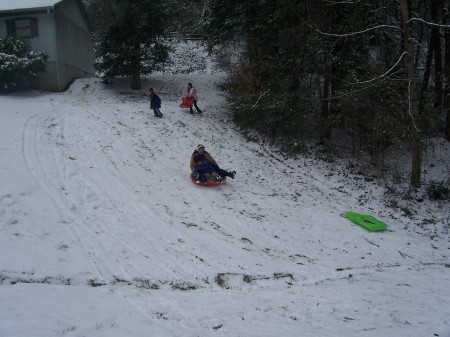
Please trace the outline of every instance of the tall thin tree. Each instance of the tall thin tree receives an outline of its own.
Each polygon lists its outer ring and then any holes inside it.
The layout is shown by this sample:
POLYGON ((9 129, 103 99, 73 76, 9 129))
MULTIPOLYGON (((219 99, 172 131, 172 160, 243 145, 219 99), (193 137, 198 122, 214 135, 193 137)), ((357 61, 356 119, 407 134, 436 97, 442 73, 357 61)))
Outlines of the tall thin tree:
POLYGON ((411 30, 410 11, 408 5, 408 0, 400 0, 400 6, 403 32, 403 38, 405 49, 407 53, 407 72, 409 84, 409 113, 411 121, 411 149, 412 155, 410 184, 415 187, 421 187, 421 126, 419 113, 417 88, 414 59, 414 49, 411 30))
MULTIPOLYGON (((446 29, 444 32, 445 54, 444 52, 445 57, 444 84, 444 108, 446 112, 445 135, 448 141, 450 141, 450 29, 446 29)), ((447 3, 444 11, 444 24, 450 27, 450 4, 447 3)))

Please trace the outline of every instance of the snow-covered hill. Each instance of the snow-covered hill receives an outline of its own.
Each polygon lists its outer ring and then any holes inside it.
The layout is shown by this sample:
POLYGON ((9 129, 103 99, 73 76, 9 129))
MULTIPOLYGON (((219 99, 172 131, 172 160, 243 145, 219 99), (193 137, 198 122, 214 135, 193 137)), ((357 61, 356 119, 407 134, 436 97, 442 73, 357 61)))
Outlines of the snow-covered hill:
POLYGON ((163 119, 153 118, 144 89, 139 92, 128 90, 128 81, 118 81, 111 87, 105 87, 96 79, 77 80, 66 93, 55 94, 35 92, 0 97, 0 337, 102 336, 109 337, 180 336, 322 336, 418 336, 450 336, 450 276, 448 206, 426 201, 409 205, 415 212, 413 221, 399 208, 387 208, 385 192, 375 181, 366 182, 344 165, 327 165, 307 156, 287 160, 275 148, 242 135, 233 125, 223 96, 216 86, 224 78, 218 74, 184 75, 159 75, 145 81, 145 89, 152 86, 163 100, 163 119), (204 144, 223 168, 237 170, 237 177, 219 188, 201 188, 188 180, 190 155, 198 143, 204 144), (340 216, 346 210, 374 215, 389 224, 389 231, 371 234, 340 216), (192 115, 178 108, 189 81, 197 87, 203 115, 192 115))

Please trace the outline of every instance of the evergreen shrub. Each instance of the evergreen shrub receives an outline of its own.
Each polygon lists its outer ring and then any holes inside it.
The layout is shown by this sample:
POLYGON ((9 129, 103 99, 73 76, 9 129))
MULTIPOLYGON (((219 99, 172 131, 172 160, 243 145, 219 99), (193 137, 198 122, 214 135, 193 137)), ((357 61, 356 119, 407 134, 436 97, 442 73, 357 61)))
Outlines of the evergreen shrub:
POLYGON ((9 36, 4 37, 6 38, 0 38, 0 92, 9 92, 27 88, 30 87, 38 72, 45 72, 45 66, 48 56, 44 51, 35 51, 31 50, 29 40, 19 40, 9 36))

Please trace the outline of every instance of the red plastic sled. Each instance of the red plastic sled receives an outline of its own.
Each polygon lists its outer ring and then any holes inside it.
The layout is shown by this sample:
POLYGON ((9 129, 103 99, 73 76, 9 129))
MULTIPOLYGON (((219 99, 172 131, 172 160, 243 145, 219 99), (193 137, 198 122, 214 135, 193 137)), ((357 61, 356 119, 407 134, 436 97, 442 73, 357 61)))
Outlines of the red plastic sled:
POLYGON ((194 97, 185 97, 182 99, 182 103, 180 104, 180 108, 188 108, 192 107, 192 106, 194 102, 194 97))
POLYGON ((191 181, 195 184, 200 186, 209 187, 215 187, 221 185, 222 185, 225 183, 226 177, 222 177, 222 180, 220 181, 215 181, 203 182, 195 180, 192 176, 191 179, 191 181))

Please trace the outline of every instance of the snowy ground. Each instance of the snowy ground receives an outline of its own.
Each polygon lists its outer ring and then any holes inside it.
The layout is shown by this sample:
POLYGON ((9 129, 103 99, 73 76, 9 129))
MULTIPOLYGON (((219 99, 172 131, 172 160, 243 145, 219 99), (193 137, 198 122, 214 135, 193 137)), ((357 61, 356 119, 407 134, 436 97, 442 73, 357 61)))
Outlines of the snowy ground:
MULTIPOLYGON (((400 208, 387 208, 384 188, 335 164, 329 167, 307 156, 287 160, 268 145, 246 139, 232 124, 221 93, 215 87, 223 78, 219 75, 187 75, 155 76, 145 82, 145 89, 152 86, 163 100, 163 119, 155 119, 149 109, 145 90, 133 92, 128 89, 128 81, 119 81, 112 87, 105 87, 96 79, 76 81, 67 92, 58 94, 31 92, 0 97, 0 337, 100 336, 109 337, 183 336, 314 337, 450 336, 450 310, 449 205, 425 202, 409 204, 415 215, 407 218, 400 208), (223 168, 237 170, 237 177, 219 188, 203 188, 192 184, 188 177, 190 155, 198 143, 203 143, 223 168), (339 216, 347 210, 374 215, 389 224, 389 230, 382 233, 370 233, 339 216), (197 86, 204 115, 191 115, 177 108, 189 82, 197 86)), ((448 175, 448 156, 439 175, 448 175)))

